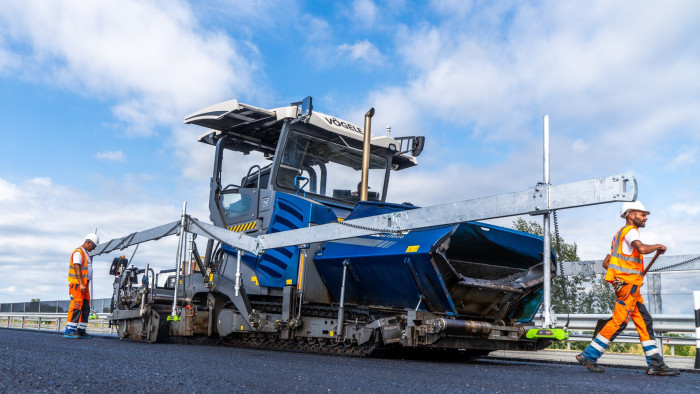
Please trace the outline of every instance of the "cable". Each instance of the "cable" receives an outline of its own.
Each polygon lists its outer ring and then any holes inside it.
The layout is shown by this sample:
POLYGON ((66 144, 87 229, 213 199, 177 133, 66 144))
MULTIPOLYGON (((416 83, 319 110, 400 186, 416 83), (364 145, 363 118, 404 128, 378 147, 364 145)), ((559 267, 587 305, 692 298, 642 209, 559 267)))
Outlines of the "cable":
POLYGON ((700 256, 699 256, 692 258, 669 266, 658 268, 647 271, 650 272, 660 272, 669 268, 677 267, 681 265, 689 263, 694 261, 700 259, 700 256))
POLYGON ((391 230, 374 228, 366 226, 359 225, 343 222, 345 221, 337 221, 338 224, 354 228, 370 231, 376 232, 382 234, 393 234, 402 235, 403 231, 395 231, 391 230))
POLYGON ((556 210, 552 211, 555 233, 555 250, 557 254, 560 271, 560 273, 563 273, 563 258, 562 254, 561 247, 559 232, 558 219, 556 210))
POLYGON ((360 229, 375 232, 379 234, 392 234, 401 235, 406 232, 410 231, 412 232, 425 231, 429 231, 452 227, 454 224, 440 225, 427 227, 423 228, 407 230, 394 230, 382 229, 365 226, 348 223, 344 221, 337 221, 336 223, 346 226, 360 229))
MULTIPOLYGON (((563 264, 563 260, 564 260, 561 249, 561 245, 559 232, 558 219, 556 210, 552 210, 552 215, 554 224, 555 234, 555 250, 559 266, 559 271, 562 275, 564 270, 563 264)), ((570 323, 571 306, 569 301, 568 296, 567 284, 563 284, 562 292, 564 297, 566 301, 567 313, 567 321, 564 327, 565 332, 567 330, 570 323)))

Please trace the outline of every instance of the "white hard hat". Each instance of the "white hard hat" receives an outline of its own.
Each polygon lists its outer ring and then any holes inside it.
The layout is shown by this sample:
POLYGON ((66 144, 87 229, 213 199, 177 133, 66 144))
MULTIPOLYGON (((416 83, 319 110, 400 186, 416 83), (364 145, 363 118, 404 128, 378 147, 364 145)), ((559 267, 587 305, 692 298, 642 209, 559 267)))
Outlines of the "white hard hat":
POLYGON ((640 201, 633 201, 631 202, 627 202, 623 203, 620 212, 620 217, 625 218, 626 218, 629 211, 640 211, 645 212, 647 215, 651 213, 645 208, 644 204, 640 201))
POLYGON ((94 243, 96 247, 99 243, 99 237, 94 233, 90 233, 85 236, 85 240, 88 240, 94 243))

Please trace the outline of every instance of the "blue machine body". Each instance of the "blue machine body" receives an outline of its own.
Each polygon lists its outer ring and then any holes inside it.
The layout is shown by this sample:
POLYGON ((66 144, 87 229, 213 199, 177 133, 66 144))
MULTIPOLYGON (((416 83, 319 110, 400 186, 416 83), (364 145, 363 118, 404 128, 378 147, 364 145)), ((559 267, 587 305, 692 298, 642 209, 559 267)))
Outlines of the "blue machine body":
MULTIPOLYGON (((404 309, 416 308, 450 316, 485 316, 530 321, 542 301, 541 259, 542 237, 480 222, 470 222, 453 225, 421 229, 398 234, 380 234, 323 242, 312 257, 316 270, 335 302, 340 301, 344 263, 348 265, 345 285, 345 301, 351 304, 404 309)), ((274 207, 268 233, 280 232, 337 221, 337 217, 331 208, 310 199, 279 192, 274 197, 274 207)), ((267 250, 258 257, 246 252, 241 261, 255 271, 258 285, 276 288, 297 284, 299 273, 299 246, 267 250)), ((417 208, 413 206, 380 202, 359 202, 345 220, 349 220, 417 208)), ((233 254, 235 250, 223 246, 226 251, 233 254)))
MULTIPOLYGON (((488 315, 525 321, 530 321, 542 301, 541 261, 542 237, 479 222, 472 222, 417 230, 400 235, 384 234, 346 239, 324 243, 314 257, 317 269, 335 300, 339 300, 344 264, 348 265, 345 294, 345 301, 356 304, 401 308, 416 308, 452 316, 483 316, 488 315), (458 273, 459 264, 468 265, 458 273), (493 270, 493 277, 484 274, 493 270)), ((382 203, 365 202, 358 204, 347 220, 416 208, 411 206, 382 203)))
MULTIPOLYGON (((348 302, 362 305, 415 307, 421 299, 430 305, 451 314, 455 311, 442 279, 430 262, 430 255, 436 244, 452 232, 454 226, 443 226, 439 228, 412 231, 402 235, 392 234, 380 234, 346 239, 323 243, 314 257, 317 269, 335 300, 339 300, 344 260, 349 261, 345 298, 348 302)), ((347 220, 416 208, 404 205, 372 202, 361 202, 346 219, 347 220)))
MULTIPOLYGON (((323 224, 416 209, 413 205, 385 203, 390 172, 415 166, 424 144, 423 137, 375 138, 370 141, 365 187, 371 182, 376 190, 366 190, 365 201, 360 201, 362 182, 354 188, 364 164, 362 130, 356 127, 348 128, 346 122, 333 122, 323 115, 312 111, 310 118, 298 118, 297 107, 268 111, 230 101, 204 110, 190 118, 190 122, 221 131, 206 134, 199 140, 217 146, 210 198, 210 217, 214 223, 226 228, 253 220, 263 225, 248 232, 256 235, 282 232, 323 224), (243 152, 260 151, 272 162, 268 166, 252 166, 239 185, 221 183, 223 153, 227 150, 243 152), (212 112, 212 108, 227 108, 229 112, 212 112)), ((344 287, 344 300, 350 304, 394 310, 418 309, 444 316, 485 321, 530 320, 542 300, 543 275, 542 258, 543 242, 541 237, 481 222, 467 222, 458 224, 340 239, 305 246, 311 284, 307 290, 303 281, 298 288, 305 303, 338 304, 344 287)), ((300 272, 300 245, 265 250, 260 256, 244 252, 242 259, 255 285, 264 288, 250 293, 280 296, 285 286, 298 286, 306 271, 300 272)), ((229 254, 238 253, 224 244, 222 249, 229 254)))
MULTIPOLYGON (((302 197, 284 193, 275 193, 273 212, 267 234, 307 227, 311 224, 324 224, 336 221, 337 217, 330 208, 311 200, 302 197)), ((254 270, 259 285, 268 287, 281 288, 287 285, 296 285, 298 280, 299 258, 299 246, 293 246, 266 250, 263 254, 256 256, 251 253, 243 253, 241 261, 254 270)), ((236 250, 224 244, 222 249, 231 254, 235 254, 236 250)))

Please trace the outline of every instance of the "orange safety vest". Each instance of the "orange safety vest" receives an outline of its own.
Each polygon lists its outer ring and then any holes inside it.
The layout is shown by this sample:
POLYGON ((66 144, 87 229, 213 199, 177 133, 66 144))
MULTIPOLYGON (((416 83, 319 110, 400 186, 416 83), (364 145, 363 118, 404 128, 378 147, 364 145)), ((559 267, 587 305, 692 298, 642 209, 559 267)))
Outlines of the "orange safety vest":
POLYGON ((69 270, 68 277, 68 282, 72 284, 80 284, 80 283, 76 274, 74 265, 73 260, 73 256, 76 251, 80 253, 82 257, 82 263, 80 271, 80 277, 84 278, 84 282, 87 286, 88 274, 88 260, 86 254, 80 246, 74 250, 71 254, 69 270))
POLYGON ((634 247, 630 255, 623 253, 623 245, 624 239, 628 232, 634 229, 638 229, 634 226, 630 225, 622 227, 614 237, 612 243, 611 248, 609 265, 606 273, 605 280, 611 283, 615 281, 616 278, 626 283, 641 286, 643 281, 644 266, 643 257, 634 247))

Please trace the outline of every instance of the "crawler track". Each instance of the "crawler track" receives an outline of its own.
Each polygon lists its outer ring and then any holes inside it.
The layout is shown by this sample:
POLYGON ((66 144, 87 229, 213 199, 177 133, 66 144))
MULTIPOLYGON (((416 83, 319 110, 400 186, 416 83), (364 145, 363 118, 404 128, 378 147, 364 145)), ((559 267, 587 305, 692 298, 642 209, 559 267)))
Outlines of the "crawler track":
POLYGON ((221 343, 228 346, 247 348, 319 354, 327 354, 358 357, 366 357, 374 354, 379 355, 380 348, 374 345, 367 345, 345 344, 336 342, 332 340, 323 338, 299 337, 292 339, 280 339, 277 334, 267 333, 237 333, 221 339, 221 343))

